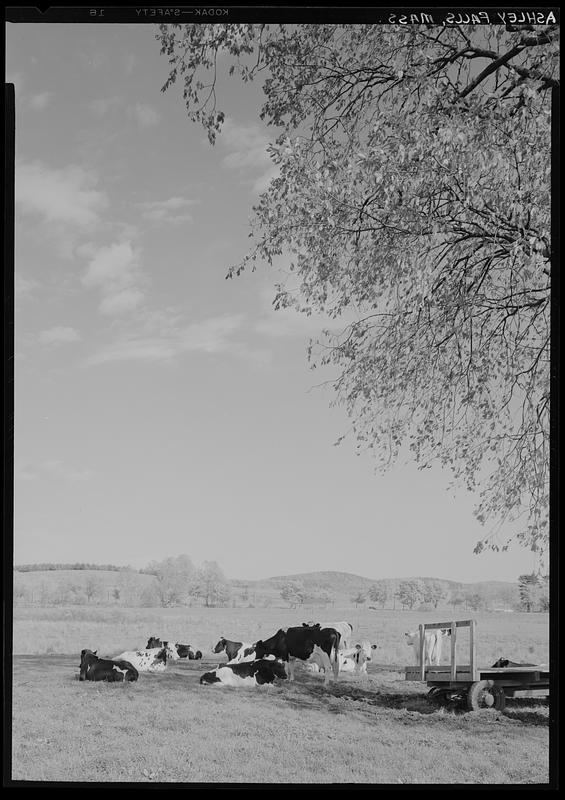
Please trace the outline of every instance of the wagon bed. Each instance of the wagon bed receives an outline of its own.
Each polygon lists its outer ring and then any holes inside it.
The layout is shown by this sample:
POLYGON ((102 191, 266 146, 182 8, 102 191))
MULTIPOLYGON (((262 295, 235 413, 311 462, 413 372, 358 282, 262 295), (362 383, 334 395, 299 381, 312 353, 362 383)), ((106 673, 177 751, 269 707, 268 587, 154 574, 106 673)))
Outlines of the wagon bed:
POLYGON ((547 665, 517 665, 500 668, 477 666, 475 656, 476 634, 476 620, 462 620, 445 623, 429 623, 419 626, 420 637, 419 646, 419 665, 405 667, 405 680, 426 682, 430 688, 428 694, 431 701, 437 704, 447 706, 462 705, 470 710, 493 707, 499 710, 504 709, 506 697, 543 697, 549 695, 549 669, 547 665), (427 630, 448 629, 451 634, 451 653, 449 665, 434 665, 424 664, 424 635, 427 630), (457 664, 456 655, 457 628, 469 627, 469 664, 457 664))

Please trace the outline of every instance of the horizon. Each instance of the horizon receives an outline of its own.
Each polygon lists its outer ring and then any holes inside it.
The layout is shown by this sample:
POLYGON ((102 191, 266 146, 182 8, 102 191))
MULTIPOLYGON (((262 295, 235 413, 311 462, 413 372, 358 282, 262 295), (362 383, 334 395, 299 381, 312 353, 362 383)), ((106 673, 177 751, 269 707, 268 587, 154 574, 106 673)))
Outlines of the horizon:
MULTIPOLYGON (((213 148, 202 129, 188 121, 179 89, 161 92, 169 67, 153 37, 156 25, 9 24, 6 29, 6 81, 16 85, 16 169, 14 563, 123 561, 134 568, 186 551, 194 562, 216 561, 231 580, 262 580, 264 575, 333 571, 359 575, 370 566, 384 580, 401 573, 449 573, 459 584, 496 580, 511 582, 536 568, 536 554, 514 543, 507 552, 472 551, 488 531, 472 515, 478 496, 451 485, 450 473, 438 467, 421 471, 412 463, 398 463, 381 476, 369 454, 357 455, 352 437, 334 445, 351 424, 343 407, 331 407, 330 371, 308 369, 307 343, 332 321, 272 308, 276 282, 286 279, 287 261, 226 281, 228 267, 247 253, 250 210, 275 173, 266 148, 275 133, 259 120, 260 87, 219 78, 218 92, 227 123, 213 148)), ((501 548, 517 528, 502 526, 496 540, 501 548)))
MULTIPOLYGON (((354 573, 335 570, 320 570, 300 573, 295 572, 266 576, 259 578, 235 577, 225 576, 228 581, 249 582, 258 582, 276 580, 284 578, 296 578, 312 576, 323 574, 335 574, 377 583, 381 581, 436 580, 445 582, 466 584, 499 582, 504 583, 518 583, 518 577, 515 581, 494 579, 490 580, 470 581, 460 581, 450 578, 428 575, 409 575, 393 576, 385 578, 376 578, 354 573)), ((87 569, 77 569, 73 564, 78 564, 82 567, 85 562, 62 562, 59 566, 59 562, 33 562, 24 564, 14 564, 14 571, 26 566, 58 566, 58 570, 27 570, 31 571, 64 571, 67 567, 69 571, 90 571, 87 569)), ((144 572, 148 567, 135 568, 130 565, 122 565, 109 562, 98 564, 94 562, 87 562, 89 567, 100 568, 104 566, 116 567, 121 571, 129 570, 139 573, 152 574, 144 572)))

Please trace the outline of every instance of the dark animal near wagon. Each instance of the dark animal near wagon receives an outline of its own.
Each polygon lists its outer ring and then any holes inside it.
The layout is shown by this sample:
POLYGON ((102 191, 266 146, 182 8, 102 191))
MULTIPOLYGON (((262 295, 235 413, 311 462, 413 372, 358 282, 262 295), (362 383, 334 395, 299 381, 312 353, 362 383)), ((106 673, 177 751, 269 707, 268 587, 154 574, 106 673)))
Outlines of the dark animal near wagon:
POLYGON ((512 668, 527 667, 538 666, 530 663, 520 662, 514 662, 504 658, 500 658, 493 664, 491 668, 512 668))
POLYGON ((139 676, 137 669, 129 662, 125 660, 116 660, 99 658, 96 651, 84 648, 81 652, 81 658, 79 680, 82 681, 88 680, 97 681, 120 682, 128 682, 137 681, 139 676))
POLYGON ((277 679, 287 679, 285 667, 280 661, 263 659, 253 661, 223 665, 209 672, 203 674, 200 679, 200 684, 236 686, 237 687, 271 684, 277 679))
MULTIPOLYGON (((197 660, 202 658, 202 652, 199 650, 194 651, 191 645, 178 643, 174 643, 171 647, 175 648, 180 659, 185 658, 189 660, 197 660)), ((147 649, 166 646, 168 642, 163 642, 158 638, 154 637, 150 637, 146 646, 147 649)))
POLYGON ((294 680, 294 659, 306 661, 315 653, 319 656, 325 672, 324 685, 328 684, 330 679, 329 672, 333 670, 334 677, 337 681, 339 670, 339 663, 337 653, 340 643, 340 633, 332 628, 309 627, 304 624, 300 627, 291 627, 286 630, 280 629, 271 637, 265 641, 259 640, 255 646, 256 658, 261 659, 268 655, 272 655, 288 663, 290 680, 294 680))

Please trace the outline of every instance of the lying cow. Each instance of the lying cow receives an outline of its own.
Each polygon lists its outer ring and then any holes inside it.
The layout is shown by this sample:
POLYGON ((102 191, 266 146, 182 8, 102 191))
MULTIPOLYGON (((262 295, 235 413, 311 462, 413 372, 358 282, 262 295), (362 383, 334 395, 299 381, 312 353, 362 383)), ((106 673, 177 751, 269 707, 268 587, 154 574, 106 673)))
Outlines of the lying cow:
POLYGON ((139 672, 165 672, 168 657, 179 659, 175 650, 172 657, 172 648, 166 646, 155 648, 133 651, 127 651, 115 657, 115 660, 120 659, 125 659, 134 665, 139 672))
MULTIPOLYGON (((178 643, 175 643, 170 646, 175 649, 179 659, 187 658, 189 660, 197 660, 202 658, 202 652, 199 650, 194 651, 190 645, 178 643)), ((158 637, 150 637, 146 646, 146 650, 151 648, 167 646, 168 642, 162 642, 158 637)))
POLYGON ((276 678, 286 680, 287 676, 284 664, 276 660, 259 659, 254 661, 237 663, 223 665, 209 672, 203 674, 200 679, 200 684, 209 684, 219 686, 232 686, 239 687, 272 684, 276 678))
MULTIPOLYGON (((424 664, 433 665, 439 665, 441 661, 442 648, 443 640, 452 634, 450 629, 432 629, 424 632, 424 664)), ((407 645, 414 647, 415 656, 417 665, 420 665, 420 636, 419 632, 407 632, 405 635, 407 645)))
POLYGON ((314 652, 318 654, 325 673, 324 685, 328 685, 330 678, 330 669, 333 669, 334 678, 337 680, 339 672, 339 666, 337 652, 339 648, 340 636, 339 632, 332 628, 309 627, 304 624, 300 627, 291 627, 286 630, 280 629, 266 641, 259 640, 255 646, 256 657, 263 660, 268 654, 288 663, 289 679, 294 681, 294 660, 299 659, 305 661, 309 659, 314 652))
POLYGON ((353 627, 350 623, 343 621, 338 622, 318 623, 311 621, 310 622, 301 624, 305 627, 332 628, 340 633, 340 649, 344 649, 350 646, 350 642, 352 641, 353 627))
POLYGON ((81 652, 81 658, 79 678, 80 681, 90 680, 95 681, 122 682, 126 681, 128 682, 137 681, 139 676, 137 669, 128 660, 114 659, 105 659, 97 657, 97 651, 93 651, 89 649, 83 649, 81 652))
POLYGON ((526 667, 539 666, 531 663, 521 662, 514 662, 504 658, 500 658, 493 664, 491 668, 506 668, 508 667, 513 668, 526 667))
POLYGON ((238 663, 242 661, 250 661, 254 659, 254 645, 249 643, 228 640, 222 637, 215 646, 211 652, 218 654, 224 650, 228 658, 228 663, 238 663))

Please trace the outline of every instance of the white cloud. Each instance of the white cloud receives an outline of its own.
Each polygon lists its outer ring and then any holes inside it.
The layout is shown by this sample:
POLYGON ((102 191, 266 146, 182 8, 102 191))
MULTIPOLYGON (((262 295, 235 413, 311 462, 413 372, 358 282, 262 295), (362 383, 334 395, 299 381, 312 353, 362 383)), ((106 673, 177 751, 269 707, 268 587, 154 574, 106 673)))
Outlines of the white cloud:
POLYGON ((97 182, 96 175, 72 164, 62 169, 51 169, 38 162, 28 163, 23 162, 16 165, 16 200, 24 213, 40 215, 47 223, 61 223, 81 227, 90 226, 99 223, 99 214, 107 205, 107 198, 104 193, 95 189, 97 182))
POLYGON ((92 100, 87 104, 87 108, 94 114, 98 116, 104 116, 111 110, 118 108, 122 108, 124 103, 123 98, 117 95, 112 95, 92 100))
POLYGON ((40 284, 35 280, 30 278, 26 278, 19 274, 15 274, 15 295, 16 299, 21 299, 29 297, 40 284))
POLYGON ((236 334, 243 329, 244 317, 240 315, 226 315, 196 322, 184 327, 180 327, 174 324, 175 316, 165 315, 167 324, 157 318, 152 321, 164 331, 162 335, 123 338, 91 356, 86 363, 90 365, 122 361, 138 361, 171 363, 184 355, 192 353, 203 353, 211 355, 226 354, 262 362, 267 361, 270 357, 269 351, 252 348, 235 339, 236 334))
POLYGON ((269 184, 271 179, 278 174, 278 167, 274 165, 267 151, 269 140, 266 133, 257 124, 241 125, 228 117, 225 122, 218 140, 230 151, 223 159, 224 165, 230 169, 249 173, 255 171, 260 173, 253 179, 249 179, 252 191, 259 193, 265 190, 269 184))
POLYGON ((76 329, 69 327, 58 326, 42 331, 38 336, 38 340, 41 344, 57 346, 58 345, 78 341, 81 339, 80 333, 76 329))
POLYGON ((134 53, 129 53, 124 56, 124 65, 125 73, 128 77, 131 75, 136 67, 137 63, 137 58, 134 53))
POLYGON ((187 212, 186 208, 195 204, 195 201, 182 197, 172 197, 167 200, 144 202, 136 204, 142 211, 142 217, 150 221, 172 224, 179 224, 183 222, 193 222, 192 215, 187 212))
POLYGON ((134 107, 128 107, 128 113, 133 116, 142 127, 150 127, 158 124, 161 119, 160 113, 150 105, 141 103, 137 103, 134 107))
POLYGON ((139 288, 131 287, 113 293, 106 296, 100 304, 99 309, 101 313, 109 316, 120 315, 128 313, 141 305, 145 298, 144 294, 139 288))
POLYGON ((89 480, 93 474, 90 469, 77 469, 67 466, 60 460, 49 460, 33 465, 26 465, 14 471, 16 479, 29 481, 44 478, 48 478, 72 482, 89 480))
POLYGON ((29 106, 34 110, 38 111, 42 110, 48 106, 52 100, 54 96, 53 92, 48 91, 32 96, 29 100, 29 106))
POLYGON ((91 260, 82 279, 83 284, 88 288, 97 288, 101 290, 104 296, 99 307, 101 313, 112 316, 126 314, 138 307, 144 301, 144 295, 138 285, 141 278, 139 268, 138 253, 132 246, 130 240, 94 250, 92 243, 85 244, 80 249, 82 254, 91 255, 91 260))
POLYGON ((83 278, 84 285, 88 287, 100 287, 107 290, 112 290, 124 288, 132 283, 134 279, 134 274, 138 268, 137 256, 130 241, 120 243, 100 248, 95 254, 91 261, 83 278))

